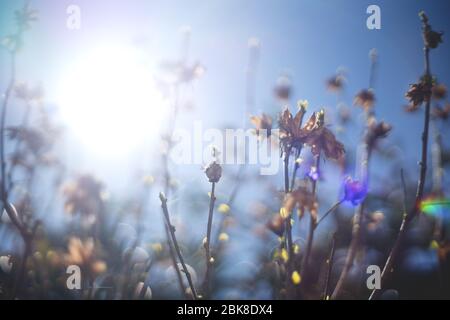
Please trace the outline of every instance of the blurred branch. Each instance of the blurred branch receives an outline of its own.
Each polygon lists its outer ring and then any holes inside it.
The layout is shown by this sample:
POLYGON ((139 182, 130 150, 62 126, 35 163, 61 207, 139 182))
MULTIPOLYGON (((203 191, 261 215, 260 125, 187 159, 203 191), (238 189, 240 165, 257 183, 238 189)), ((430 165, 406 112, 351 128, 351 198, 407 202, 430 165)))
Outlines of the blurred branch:
POLYGON ((328 268, 326 276, 325 285, 323 295, 323 300, 327 300, 328 298, 330 283, 331 275, 333 266, 333 262, 335 253, 336 241, 336 233, 334 233, 333 236, 332 241, 330 254, 327 263, 328 264, 328 268))
POLYGON ((12 299, 16 298, 17 293, 21 286, 25 272, 27 258, 31 250, 34 231, 30 232, 26 226, 21 220, 15 208, 9 201, 7 186, 6 164, 5 153, 5 127, 8 107, 12 91, 15 85, 16 71, 16 57, 21 39, 28 23, 33 20, 32 13, 29 8, 29 4, 27 0, 22 9, 18 13, 23 15, 25 20, 18 22, 18 29, 16 33, 13 37, 15 40, 14 46, 10 52, 10 67, 9 82, 6 90, 4 96, 0 118, 0 175, 1 183, 0 190, 2 206, 3 206, 2 211, 5 210, 11 221, 21 236, 25 246, 25 248, 20 266, 18 271, 18 275, 11 294, 12 299))
POLYGON ((317 228, 320 223, 331 213, 339 207, 345 200, 343 199, 337 202, 329 209, 325 212, 323 216, 319 219, 315 225, 315 228, 317 228))
MULTIPOLYGON (((314 238, 314 232, 316 228, 317 221, 316 219, 318 218, 313 218, 313 214, 310 217, 310 222, 308 238, 307 240, 306 247, 305 255, 304 255, 302 263, 301 270, 302 277, 306 277, 308 270, 309 259, 311 254, 312 246, 314 238)), ((312 195, 314 199, 316 196, 317 182, 318 181, 313 179, 312 186, 312 195)), ((316 156, 315 163, 315 167, 318 173, 319 172, 320 172, 319 168, 320 164, 320 153, 316 156)))
MULTIPOLYGON (((390 275, 394 272, 394 266, 402 247, 406 233, 415 217, 420 213, 420 203, 422 200, 424 192, 427 168, 428 142, 430 121, 431 99, 431 90, 425 98, 425 112, 422 136, 422 140, 420 168, 420 172, 414 206, 410 211, 404 214, 397 238, 392 248, 384 266, 381 276, 381 287, 383 287, 388 280, 390 275)), ((422 11, 420 15, 422 22, 424 44, 425 80, 427 83, 431 83, 432 79, 430 64, 430 43, 428 37, 433 31, 428 23, 428 18, 422 11)), ((368 300, 376 299, 381 291, 374 288, 368 300)))
MULTIPOLYGON (((160 196, 161 205, 167 228, 171 237, 171 239, 179 260, 181 264, 189 285, 192 295, 193 299, 196 300, 197 298, 197 294, 190 274, 187 268, 183 258, 176 238, 174 226, 171 223, 169 212, 167 206, 167 200, 163 193, 160 193, 159 198, 160 196)), ((177 269, 179 269, 177 265, 177 269)))
POLYGON ((214 204, 216 199, 215 194, 215 182, 212 182, 210 198, 209 211, 208 217, 207 230, 206 241, 204 245, 206 256, 206 270, 205 277, 203 285, 204 295, 207 296, 209 295, 210 283, 209 285, 211 268, 213 263, 213 259, 211 255, 210 245, 211 243, 211 235, 213 215, 214 208, 214 204))

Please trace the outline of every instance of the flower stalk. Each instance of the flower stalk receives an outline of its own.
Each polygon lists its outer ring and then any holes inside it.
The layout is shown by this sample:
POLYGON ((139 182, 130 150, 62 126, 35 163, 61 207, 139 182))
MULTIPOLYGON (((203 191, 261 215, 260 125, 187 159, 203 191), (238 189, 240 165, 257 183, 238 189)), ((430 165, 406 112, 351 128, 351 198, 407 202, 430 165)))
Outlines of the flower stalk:
MULTIPOLYGON (((428 143, 429 137, 431 102, 431 91, 426 91, 424 99, 425 105, 425 111, 422 135, 421 139, 422 143, 421 150, 421 156, 419 176, 415 198, 414 205, 410 211, 404 213, 402 221, 397 238, 388 256, 381 275, 381 287, 383 288, 385 284, 394 271, 395 264, 397 261, 398 256, 402 249, 406 233, 415 217, 420 213, 420 203, 423 199, 425 184, 427 169, 428 143)), ((424 43, 424 54, 425 74, 422 80, 431 85, 432 78, 430 64, 430 49, 436 48, 441 41, 441 34, 433 31, 428 23, 428 19, 424 12, 419 13, 422 22, 422 26, 424 43)), ((370 295, 369 300, 375 299, 380 295, 380 290, 374 289, 370 295)))
MULTIPOLYGON (((167 200, 163 193, 160 193, 159 198, 160 196, 161 205, 167 228, 169 232, 175 251, 182 266, 183 272, 185 274, 190 290, 192 294, 192 298, 197 301, 197 294, 190 274, 185 263, 179 247, 175 233, 175 227, 171 223, 170 217, 167 205, 167 200)), ((177 265, 177 269, 179 269, 178 267, 177 265)))

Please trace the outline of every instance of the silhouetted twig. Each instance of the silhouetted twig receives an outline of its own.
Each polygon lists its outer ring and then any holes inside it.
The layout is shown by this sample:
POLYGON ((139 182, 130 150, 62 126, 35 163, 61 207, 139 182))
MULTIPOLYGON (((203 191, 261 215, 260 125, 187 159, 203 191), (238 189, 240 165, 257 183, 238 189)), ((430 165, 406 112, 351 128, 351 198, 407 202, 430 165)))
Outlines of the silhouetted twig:
POLYGON ((197 298, 197 294, 190 274, 187 268, 182 255, 176 238, 174 226, 171 223, 170 217, 167 205, 167 200, 163 193, 160 193, 159 198, 160 196, 161 205, 164 216, 169 233, 176 253, 181 264, 189 285, 192 295, 193 299, 196 300, 197 298))

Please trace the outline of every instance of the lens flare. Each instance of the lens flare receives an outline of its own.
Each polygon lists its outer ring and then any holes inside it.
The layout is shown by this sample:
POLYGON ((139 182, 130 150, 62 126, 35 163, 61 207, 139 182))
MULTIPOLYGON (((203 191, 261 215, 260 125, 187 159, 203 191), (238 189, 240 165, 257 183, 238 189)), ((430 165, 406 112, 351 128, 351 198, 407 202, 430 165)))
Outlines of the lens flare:
POLYGON ((104 46, 88 51, 73 63, 64 73, 60 82, 57 98, 63 119, 76 138, 91 151, 103 154, 112 155, 126 154, 157 133, 165 113, 165 102, 156 88, 152 74, 140 59, 139 52, 131 47, 104 46))
POLYGON ((428 198, 423 200, 420 204, 420 210, 426 214, 431 216, 445 218, 449 218, 450 216, 450 201, 449 199, 441 198, 428 198))

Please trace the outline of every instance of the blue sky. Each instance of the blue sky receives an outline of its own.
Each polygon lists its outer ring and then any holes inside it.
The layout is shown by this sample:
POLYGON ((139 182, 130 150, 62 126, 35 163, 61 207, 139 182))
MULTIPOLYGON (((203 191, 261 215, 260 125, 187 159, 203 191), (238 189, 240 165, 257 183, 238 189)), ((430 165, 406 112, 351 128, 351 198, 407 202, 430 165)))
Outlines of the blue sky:
MULTIPOLYGON (((100 42, 114 42, 127 44, 139 42, 155 66, 160 61, 177 57, 180 45, 179 26, 189 25, 192 30, 190 54, 191 61, 199 60, 207 67, 207 74, 195 86, 194 92, 196 111, 183 120, 189 122, 196 119, 204 120, 204 126, 235 126, 245 107, 245 71, 248 59, 247 40, 255 36, 261 41, 261 57, 259 63, 257 77, 255 113, 262 111, 272 113, 276 110, 272 98, 273 85, 279 73, 288 72, 292 77, 295 89, 293 100, 308 99, 312 110, 322 107, 334 108, 337 101, 336 96, 325 91, 324 81, 342 66, 348 71, 348 83, 344 97, 346 104, 351 105, 355 92, 367 86, 369 69, 368 51, 375 47, 380 55, 375 87, 377 96, 377 116, 393 124, 392 141, 401 141, 410 163, 414 165, 419 157, 417 145, 420 137, 421 115, 408 115, 403 112, 404 94, 409 84, 417 80, 423 69, 422 44, 418 12, 424 8, 436 30, 450 30, 450 3, 444 0, 420 1, 403 0, 393 1, 332 0, 264 1, 249 0, 241 1, 103 1, 63 1, 37 0, 31 2, 40 12, 40 20, 27 35, 25 47, 19 58, 18 79, 43 83, 50 102, 52 102, 52 90, 59 82, 65 65, 84 51, 100 42), (80 5, 82 17, 82 28, 78 31, 70 31, 65 26, 67 15, 65 11, 69 4, 80 5), (371 3, 381 7, 382 30, 367 30, 366 25, 366 9, 371 3)), ((444 37, 444 44, 432 53, 432 70, 443 83, 450 83, 450 44, 444 37)), ((0 23, 1 36, 12 31, 12 11, 20 4, 16 1, 1 0, 0 23)), ((7 59, 5 51, 0 52, 0 69, 4 71, 7 59)), ((0 73, 0 86, 5 87, 5 73, 0 73)), ((359 132, 350 133, 350 141, 357 141, 359 132)), ((360 111, 352 107, 355 118, 360 111)))

